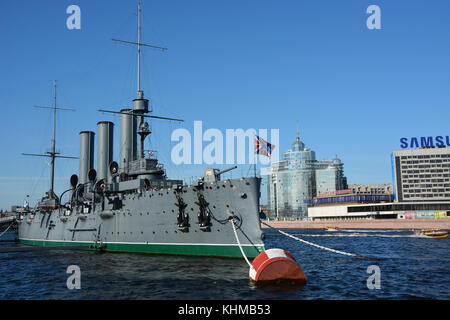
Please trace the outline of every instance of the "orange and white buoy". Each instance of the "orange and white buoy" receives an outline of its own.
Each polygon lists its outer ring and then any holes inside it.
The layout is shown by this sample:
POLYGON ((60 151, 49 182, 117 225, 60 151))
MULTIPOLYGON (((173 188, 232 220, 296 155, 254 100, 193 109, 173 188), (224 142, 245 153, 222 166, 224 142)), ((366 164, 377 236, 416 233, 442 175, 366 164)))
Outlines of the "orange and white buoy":
POLYGON ((293 283, 300 285, 306 285, 306 277, 303 271, 296 262, 294 257, 288 252, 282 249, 268 249, 259 254, 253 261, 250 268, 249 276, 252 281, 258 284, 262 284, 286 282, 293 283))

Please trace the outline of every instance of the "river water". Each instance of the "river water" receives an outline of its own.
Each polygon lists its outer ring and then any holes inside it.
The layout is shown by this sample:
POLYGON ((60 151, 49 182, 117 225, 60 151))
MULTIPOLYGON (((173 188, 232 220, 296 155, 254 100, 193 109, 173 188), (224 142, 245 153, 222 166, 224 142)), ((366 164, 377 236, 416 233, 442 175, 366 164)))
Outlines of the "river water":
MULTIPOLYGON (((337 254, 304 244, 270 229, 265 231, 267 248, 281 248, 291 252, 307 276, 307 284, 303 287, 256 286, 248 278, 249 267, 244 260, 127 254, 97 253, 84 251, 36 250, 21 252, 1 252, 2 248, 18 245, 6 242, 0 243, 0 299, 143 299, 176 300, 206 299, 223 300, 298 300, 362 300, 385 299, 405 300, 416 299, 450 299, 450 240, 419 238, 404 230, 348 230, 333 232, 309 229, 287 229, 283 231, 303 239, 324 246, 343 251, 376 258, 377 260, 359 259, 337 254), (68 289, 67 284, 68 277, 67 268, 74 264, 80 268, 80 289, 68 289), (373 282, 376 270, 379 282, 373 282)), ((1 239, 14 239, 13 232, 8 231, 1 239)))

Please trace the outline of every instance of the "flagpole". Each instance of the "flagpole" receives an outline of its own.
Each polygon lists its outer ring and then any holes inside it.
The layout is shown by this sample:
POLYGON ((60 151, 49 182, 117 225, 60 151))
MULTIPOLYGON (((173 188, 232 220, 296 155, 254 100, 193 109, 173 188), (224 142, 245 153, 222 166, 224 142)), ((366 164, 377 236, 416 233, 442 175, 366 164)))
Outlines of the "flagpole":
POLYGON ((254 177, 256 177, 256 151, 254 154, 254 177))
POLYGON ((256 177, 256 134, 254 137, 254 145, 255 143, 254 152, 254 177, 256 177))

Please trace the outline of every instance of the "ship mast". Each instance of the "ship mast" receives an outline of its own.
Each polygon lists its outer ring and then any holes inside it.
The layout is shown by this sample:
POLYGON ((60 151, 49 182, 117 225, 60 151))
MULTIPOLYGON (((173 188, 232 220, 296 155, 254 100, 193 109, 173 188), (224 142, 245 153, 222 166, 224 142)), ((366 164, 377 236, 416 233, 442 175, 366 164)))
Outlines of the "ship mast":
POLYGON ((55 144, 56 128, 56 93, 57 95, 56 86, 56 79, 54 82, 54 93, 53 114, 53 134, 51 144, 51 150, 50 154, 51 158, 51 168, 50 183, 49 198, 53 198, 54 182, 54 178, 55 160, 56 152, 55 148, 56 142, 55 144))
POLYGON ((140 55, 141 37, 141 1, 139 0, 138 3, 138 40, 137 44, 138 50, 138 99, 139 97, 139 93, 141 92, 140 79, 140 55))
MULTIPOLYGON (((140 137, 139 142, 137 147, 138 151, 136 160, 140 160, 144 159, 144 139, 152 132, 150 132, 148 123, 144 121, 145 117, 160 119, 178 121, 183 121, 183 120, 171 118, 154 116, 145 114, 151 112, 148 105, 150 100, 144 98, 144 93, 141 87, 141 46, 148 47, 164 51, 168 48, 142 43, 141 40, 141 0, 138 0, 138 19, 137 23, 138 31, 138 37, 137 42, 135 42, 111 38, 111 40, 118 42, 135 45, 137 45, 138 57, 137 93, 137 98, 133 100, 133 107, 131 111, 127 111, 126 114, 137 118, 138 122, 137 133, 140 137)), ((99 112, 107 112, 111 113, 124 114, 124 112, 109 111, 100 109, 99 112)))
POLYGON ((55 198, 54 193, 54 181, 55 163, 55 159, 59 158, 78 159, 78 157, 63 156, 56 152, 56 110, 76 111, 74 109, 68 108, 63 108, 57 107, 57 83, 55 79, 54 84, 54 94, 53 105, 52 107, 44 106, 34 106, 40 108, 51 109, 53 112, 53 127, 51 145, 51 151, 44 154, 34 154, 22 153, 22 155, 33 156, 45 157, 49 157, 51 161, 50 164, 51 169, 50 170, 50 188, 48 192, 48 198, 51 199, 55 198))

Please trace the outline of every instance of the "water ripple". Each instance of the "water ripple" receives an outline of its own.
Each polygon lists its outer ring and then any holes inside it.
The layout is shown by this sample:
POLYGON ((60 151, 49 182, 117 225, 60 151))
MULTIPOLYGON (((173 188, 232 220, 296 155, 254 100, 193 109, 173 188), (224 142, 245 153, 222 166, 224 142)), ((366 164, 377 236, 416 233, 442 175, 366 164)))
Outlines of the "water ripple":
MULTIPOLYGON (((450 241, 446 239, 427 239, 411 237, 411 232, 400 230, 341 230, 337 232, 328 232, 320 230, 290 230, 286 232, 327 247, 368 256, 385 258, 378 261, 360 259, 339 255, 300 243, 273 230, 265 230, 267 248, 283 248, 291 253, 305 272, 308 283, 304 288, 292 287, 257 286, 248 279, 248 267, 243 260, 139 255, 135 254, 102 254, 80 251, 38 251, 7 253, 0 253, 1 274, 0 281, 0 299, 181 299, 216 299, 235 300, 258 299, 322 299, 345 300, 364 299, 399 299, 404 300, 427 299, 450 299, 450 258, 448 254, 450 241), (81 270, 81 290, 68 290, 66 284, 68 276, 66 270, 69 265, 78 265, 81 270), (380 289, 368 289, 367 282, 372 273, 367 273, 367 268, 374 264, 381 268, 380 289)), ((0 248, 14 245, 9 243, 0 243, 0 248)))

